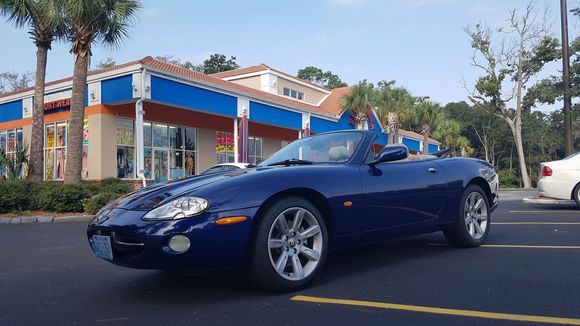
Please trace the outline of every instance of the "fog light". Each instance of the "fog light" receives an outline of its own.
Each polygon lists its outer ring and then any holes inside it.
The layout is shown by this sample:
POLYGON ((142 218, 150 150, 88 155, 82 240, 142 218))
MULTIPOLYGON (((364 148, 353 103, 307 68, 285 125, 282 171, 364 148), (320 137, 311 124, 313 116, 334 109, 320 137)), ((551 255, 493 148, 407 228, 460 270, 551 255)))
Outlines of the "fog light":
POLYGON ((186 236, 182 235, 176 235, 171 238, 170 237, 169 244, 168 244, 171 250, 178 253, 182 253, 186 252, 189 248, 190 246, 190 241, 186 236))

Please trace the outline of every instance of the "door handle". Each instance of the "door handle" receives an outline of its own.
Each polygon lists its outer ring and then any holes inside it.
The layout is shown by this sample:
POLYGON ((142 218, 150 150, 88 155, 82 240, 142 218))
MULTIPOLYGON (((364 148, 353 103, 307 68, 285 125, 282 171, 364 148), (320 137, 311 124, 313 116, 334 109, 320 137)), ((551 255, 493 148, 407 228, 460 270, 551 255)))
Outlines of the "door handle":
POLYGON ((435 174, 433 173, 437 173, 437 169, 432 167, 428 169, 429 172, 435 174))

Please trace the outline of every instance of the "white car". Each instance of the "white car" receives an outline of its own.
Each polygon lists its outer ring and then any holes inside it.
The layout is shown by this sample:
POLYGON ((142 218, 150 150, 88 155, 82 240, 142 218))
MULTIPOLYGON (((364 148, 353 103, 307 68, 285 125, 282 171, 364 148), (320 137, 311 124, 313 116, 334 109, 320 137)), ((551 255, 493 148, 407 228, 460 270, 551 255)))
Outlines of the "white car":
POLYGON ((548 197, 558 199, 567 200, 574 199, 579 206, 580 204, 580 152, 579 152, 557 161, 545 162, 540 164, 541 174, 538 184, 539 193, 541 197, 548 197))
POLYGON ((221 172, 233 171, 247 168, 250 164, 248 163, 224 163, 222 164, 218 164, 211 167, 201 173, 202 175, 205 174, 221 172))

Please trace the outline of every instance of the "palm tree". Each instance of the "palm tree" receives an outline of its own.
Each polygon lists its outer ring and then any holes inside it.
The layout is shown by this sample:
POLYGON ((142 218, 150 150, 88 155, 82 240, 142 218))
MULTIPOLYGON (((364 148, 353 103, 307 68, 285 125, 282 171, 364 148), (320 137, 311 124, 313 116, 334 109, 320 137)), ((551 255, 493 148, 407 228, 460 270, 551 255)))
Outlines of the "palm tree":
POLYGON ((365 80, 364 80, 352 87, 351 93, 342 97, 341 100, 341 104, 344 109, 351 109, 351 114, 355 117, 357 129, 366 129, 367 126, 364 122, 366 121, 367 113, 372 110, 375 97, 375 93, 374 86, 365 80))
POLYGON ((398 133, 402 123, 409 114, 409 109, 414 105, 415 99, 408 90, 402 87, 392 87, 396 81, 382 81, 378 83, 378 88, 376 102, 379 118, 385 127, 388 134, 388 143, 398 143, 398 133))
POLYGON ((44 115, 44 104, 45 78, 48 52, 51 48, 52 42, 57 38, 61 37, 63 32, 62 25, 61 9, 62 1, 56 0, 0 0, 0 12, 4 15, 8 17, 8 21, 12 21, 17 28, 27 27, 30 29, 29 33, 37 49, 36 56, 36 66, 34 96, 34 106, 32 114, 32 134, 30 142, 30 171, 29 176, 31 180, 37 181, 42 181, 43 175, 44 115))
POLYGON ((442 120, 443 116, 441 108, 439 104, 429 100, 424 100, 419 103, 416 107, 414 113, 417 124, 420 126, 420 131, 423 136, 423 145, 422 154, 428 154, 428 143, 429 137, 431 133, 435 128, 442 120))
POLYGON ((85 90, 92 43, 99 42, 112 46, 119 46, 121 41, 128 34, 128 28, 132 25, 141 6, 139 0, 65 0, 65 6, 64 13, 67 26, 67 37, 71 43, 70 51, 74 56, 74 67, 69 130, 69 140, 67 148, 67 158, 65 168, 65 183, 77 183, 81 181, 82 163, 82 140, 84 116, 84 106, 85 90))
POLYGON ((445 116, 440 122, 432 133, 432 134, 436 139, 440 140, 447 149, 452 149, 455 151, 460 150, 461 156, 465 156, 472 150, 470 146, 470 141, 465 137, 461 135, 462 125, 457 121, 449 118, 445 116))

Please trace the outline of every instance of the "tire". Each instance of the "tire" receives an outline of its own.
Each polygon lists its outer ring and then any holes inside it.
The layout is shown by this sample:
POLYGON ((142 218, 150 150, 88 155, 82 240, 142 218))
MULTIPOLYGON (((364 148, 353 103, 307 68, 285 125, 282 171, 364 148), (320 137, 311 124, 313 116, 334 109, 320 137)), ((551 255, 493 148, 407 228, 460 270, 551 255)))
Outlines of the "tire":
POLYGON ((271 290, 284 292, 297 290, 303 287, 314 279, 324 264, 328 245, 328 235, 324 220, 318 209, 310 202, 298 197, 287 197, 279 200, 267 209, 258 223, 247 265, 247 273, 251 281, 260 287, 271 290), (297 227, 293 226, 298 216, 302 216, 297 227), (286 227, 282 221, 286 221, 286 227))
POLYGON ((580 206, 580 183, 578 184, 577 184, 573 190, 572 194, 573 198, 578 206, 579 208, 580 206))
POLYGON ((484 243, 489 233, 491 221, 490 218, 489 200, 482 188, 477 185, 469 185, 461 196, 457 219, 455 225, 448 229, 444 230, 444 234, 447 240, 456 247, 477 247, 484 243))

